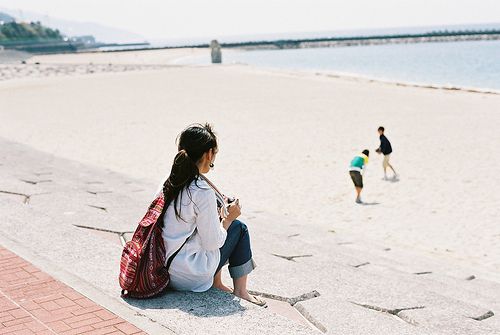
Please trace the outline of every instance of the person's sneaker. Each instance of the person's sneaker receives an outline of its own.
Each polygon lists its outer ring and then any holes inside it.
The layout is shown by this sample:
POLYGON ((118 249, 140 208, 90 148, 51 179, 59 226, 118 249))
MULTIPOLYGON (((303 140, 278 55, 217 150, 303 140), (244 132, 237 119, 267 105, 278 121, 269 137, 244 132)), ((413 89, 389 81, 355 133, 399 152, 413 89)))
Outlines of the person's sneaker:
POLYGON ((362 204, 363 203, 361 199, 360 198, 356 198, 355 202, 358 204, 362 204))
POLYGON ((383 181, 384 180, 386 181, 389 180, 387 176, 388 175, 384 175, 383 181))

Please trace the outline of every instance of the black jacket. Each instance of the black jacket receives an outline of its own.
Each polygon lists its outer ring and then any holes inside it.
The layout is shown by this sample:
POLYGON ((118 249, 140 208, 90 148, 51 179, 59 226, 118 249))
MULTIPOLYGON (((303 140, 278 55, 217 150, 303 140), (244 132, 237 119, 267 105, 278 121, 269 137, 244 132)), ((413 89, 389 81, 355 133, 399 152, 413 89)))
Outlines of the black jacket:
POLYGON ((385 155, 392 153, 392 147, 389 141, 385 135, 380 135, 380 148, 381 152, 385 155))

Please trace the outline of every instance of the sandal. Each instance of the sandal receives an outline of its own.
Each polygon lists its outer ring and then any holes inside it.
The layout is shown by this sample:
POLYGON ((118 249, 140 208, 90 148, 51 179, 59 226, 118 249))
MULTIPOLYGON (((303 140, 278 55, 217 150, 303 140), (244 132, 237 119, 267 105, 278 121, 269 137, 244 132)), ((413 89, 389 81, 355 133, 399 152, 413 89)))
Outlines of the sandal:
POLYGON ((249 301, 249 302, 261 307, 266 307, 267 303, 266 301, 257 296, 253 295, 250 295, 256 300, 254 301, 249 301))

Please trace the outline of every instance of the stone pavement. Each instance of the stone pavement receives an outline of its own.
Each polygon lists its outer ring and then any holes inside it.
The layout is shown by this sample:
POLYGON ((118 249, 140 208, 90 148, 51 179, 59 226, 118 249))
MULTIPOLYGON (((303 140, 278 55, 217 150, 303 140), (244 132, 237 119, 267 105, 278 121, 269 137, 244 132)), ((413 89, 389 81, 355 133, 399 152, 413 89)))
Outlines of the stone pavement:
POLYGON ((66 285, 56 280, 20 257, 0 246, 0 334, 35 334, 44 335, 63 334, 67 335, 74 334, 146 334, 134 326, 90 300, 66 285))
POLYGON ((0 227, 0 244, 14 252, 108 310, 150 334, 256 334, 367 334, 500 334, 500 321, 496 313, 500 310, 500 281, 495 274, 473 270, 439 259, 432 258, 395 246, 377 245, 366 238, 336 233, 332 227, 317 225, 308 229, 291 218, 277 217, 257 209, 246 209, 242 218, 249 226, 257 268, 250 278, 249 286, 258 294, 270 300, 270 308, 264 309, 240 300, 229 294, 214 290, 201 293, 169 292, 164 296, 148 300, 120 299, 117 279, 122 243, 128 239, 150 201, 157 184, 132 178, 103 169, 55 157, 19 144, 0 139, 0 209, 2 216, 0 227))

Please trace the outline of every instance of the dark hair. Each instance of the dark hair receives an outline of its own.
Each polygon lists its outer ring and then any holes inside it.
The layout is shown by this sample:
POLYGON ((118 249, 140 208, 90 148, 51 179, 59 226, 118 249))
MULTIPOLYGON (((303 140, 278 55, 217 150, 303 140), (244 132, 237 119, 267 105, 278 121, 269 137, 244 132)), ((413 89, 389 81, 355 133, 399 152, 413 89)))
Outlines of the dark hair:
POLYGON ((378 129, 378 131, 380 131, 384 132, 385 130, 386 129, 382 126, 381 125, 378 129))
MULTIPOLYGON (((177 218, 182 219, 180 215, 180 205, 177 209, 177 203, 182 201, 182 190, 190 185, 193 180, 197 181, 200 173, 196 163, 200 160, 203 155, 211 149, 217 148, 217 139, 210 124, 194 124, 188 127, 177 137, 178 151, 173 162, 170 174, 163 186, 163 192, 165 199, 164 212, 171 201, 173 202, 175 214, 177 218)), ((188 195, 191 199, 190 193, 188 188, 188 195)))
POLYGON ((362 153, 366 155, 368 158, 369 154, 369 150, 367 149, 363 150, 362 153))

